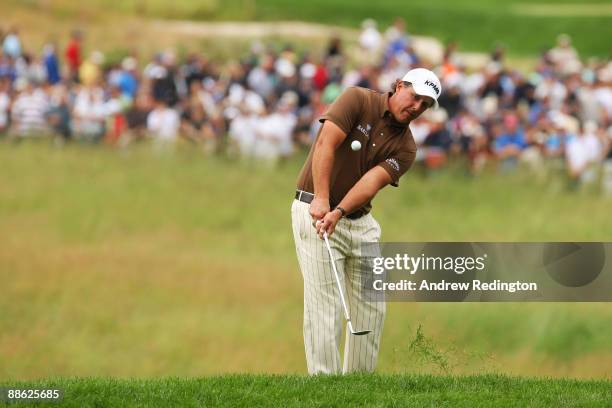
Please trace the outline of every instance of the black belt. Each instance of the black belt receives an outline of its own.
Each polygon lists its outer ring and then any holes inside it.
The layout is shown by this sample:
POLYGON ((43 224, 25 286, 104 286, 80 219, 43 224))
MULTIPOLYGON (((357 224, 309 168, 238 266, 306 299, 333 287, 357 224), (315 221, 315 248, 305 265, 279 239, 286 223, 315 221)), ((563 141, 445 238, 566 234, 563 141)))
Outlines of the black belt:
MULTIPOLYGON (((302 202, 310 204, 313 200, 315 196, 311 193, 297 189, 295 195, 295 199, 302 202)), ((350 219, 352 220, 357 219, 364 215, 361 211, 357 211, 347 215, 346 218, 350 219)))
POLYGON ((297 189, 295 195, 295 199, 309 204, 313 201, 314 197, 314 194, 304 191, 297 189))

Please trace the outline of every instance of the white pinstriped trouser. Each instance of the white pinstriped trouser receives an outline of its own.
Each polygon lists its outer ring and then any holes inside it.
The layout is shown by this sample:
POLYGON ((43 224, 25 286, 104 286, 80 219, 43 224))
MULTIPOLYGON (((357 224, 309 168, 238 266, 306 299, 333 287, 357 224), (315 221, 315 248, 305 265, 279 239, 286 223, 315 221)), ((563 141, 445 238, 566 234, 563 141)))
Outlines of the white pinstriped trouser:
MULTIPOLYGON (((327 373, 332 374, 340 373, 340 353, 339 348, 344 320, 342 306, 329 257, 324 241, 317 236, 309 211, 310 204, 295 200, 292 205, 292 225, 298 260, 304 281, 304 337, 306 357, 309 374, 327 373)), ((337 225, 330 241, 341 283, 344 288, 354 330, 371 329, 371 333, 361 336, 346 335, 342 373, 348 373, 358 371, 372 372, 376 366, 386 307, 384 302, 362 301, 361 286, 362 273, 359 261, 362 242, 379 242, 381 230, 379 225, 370 213, 356 220, 342 218, 337 225)))

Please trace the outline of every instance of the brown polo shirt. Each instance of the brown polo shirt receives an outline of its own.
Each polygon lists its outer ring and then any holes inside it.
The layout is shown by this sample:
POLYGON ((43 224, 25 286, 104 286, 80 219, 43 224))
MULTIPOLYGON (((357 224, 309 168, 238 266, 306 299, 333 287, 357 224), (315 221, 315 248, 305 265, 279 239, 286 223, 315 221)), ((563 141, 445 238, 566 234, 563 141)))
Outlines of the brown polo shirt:
MULTIPOLYGON (((384 168, 390 175, 394 186, 398 186, 399 179, 411 166, 414 161, 417 149, 409 127, 393 120, 388 108, 389 93, 381 93, 364 88, 350 87, 343 92, 329 108, 327 112, 319 119, 322 123, 329 119, 346 133, 347 137, 337 149, 330 180, 330 204, 332 208, 338 205, 351 188, 371 169, 378 165, 384 168), (351 143, 356 140, 361 143, 361 149, 356 151, 351 150, 351 143)), ((298 178, 297 188, 314 194, 314 186, 312 174, 312 161, 315 144, 314 143, 298 178)), ((352 217, 367 214, 371 209, 371 201, 351 214, 352 217)), ((321 133, 320 129, 317 140, 321 133)))

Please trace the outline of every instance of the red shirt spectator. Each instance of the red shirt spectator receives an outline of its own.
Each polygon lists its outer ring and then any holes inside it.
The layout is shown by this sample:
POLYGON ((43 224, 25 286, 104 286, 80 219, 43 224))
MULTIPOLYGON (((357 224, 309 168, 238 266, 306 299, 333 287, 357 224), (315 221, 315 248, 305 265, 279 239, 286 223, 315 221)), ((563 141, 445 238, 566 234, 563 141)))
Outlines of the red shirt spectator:
POLYGON ((79 79, 78 78, 78 70, 81 63, 81 33, 77 31, 73 32, 73 33, 65 51, 65 57, 70 73, 70 77, 75 80, 79 79))

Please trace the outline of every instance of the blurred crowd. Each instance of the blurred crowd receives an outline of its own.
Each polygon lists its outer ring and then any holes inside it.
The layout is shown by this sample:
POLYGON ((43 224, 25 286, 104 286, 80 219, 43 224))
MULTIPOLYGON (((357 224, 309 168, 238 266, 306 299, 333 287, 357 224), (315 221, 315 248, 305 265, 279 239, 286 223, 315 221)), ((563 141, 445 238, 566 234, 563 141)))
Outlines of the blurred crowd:
POLYGON ((521 165, 537 171, 557 171, 566 173, 576 183, 603 180, 604 189, 612 193, 612 61, 599 59, 581 60, 568 35, 560 35, 555 45, 542 52, 532 72, 522 72, 509 66, 501 46, 492 51, 485 65, 478 67, 466 66, 453 43, 447 45, 440 62, 415 52, 414 39, 407 33, 404 20, 398 18, 387 30, 380 31, 372 19, 363 22, 357 44, 348 50, 340 37, 331 37, 322 53, 298 52, 289 44, 279 50, 258 42, 253 43, 248 53, 235 61, 212 61, 205 52, 189 54, 179 59, 173 50, 166 50, 146 59, 134 53, 112 62, 88 45, 82 32, 76 31, 67 36, 65 44, 48 43, 40 50, 29 49, 23 43, 17 28, 0 29, 0 136, 13 141, 28 138, 53 137, 57 142, 80 141, 125 146, 148 138, 155 146, 171 147, 181 138, 206 151, 278 162, 311 145, 319 126, 317 119, 346 87, 357 86, 386 91, 412 67, 423 66, 434 70, 441 79, 443 88, 439 109, 429 111, 410 125, 419 147, 418 163, 428 170, 442 168, 454 157, 462 158, 473 175, 490 165, 507 172, 521 165))

